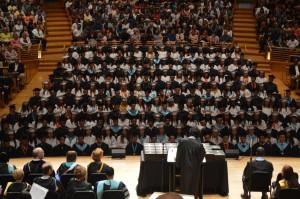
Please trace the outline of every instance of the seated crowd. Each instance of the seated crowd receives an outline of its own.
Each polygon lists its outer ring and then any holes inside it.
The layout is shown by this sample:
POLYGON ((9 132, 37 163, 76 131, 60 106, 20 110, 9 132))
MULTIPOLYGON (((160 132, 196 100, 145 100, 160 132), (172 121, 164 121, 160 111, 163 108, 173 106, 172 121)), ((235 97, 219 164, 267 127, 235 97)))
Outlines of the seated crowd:
POLYGON ((300 28, 300 19, 299 17, 300 5, 299 1, 295 0, 274 0, 272 1, 262 0, 257 1, 257 6, 254 11, 255 16, 257 21, 257 33, 259 37, 260 49, 262 51, 266 51, 268 43, 275 46, 280 46, 287 47, 292 49, 299 48, 300 28))
POLYGON ((0 78, 0 105, 8 104, 12 93, 12 87, 14 86, 19 89, 24 88, 25 82, 25 70, 24 66, 20 61, 20 51, 30 51, 32 44, 36 44, 41 42, 43 48, 46 48, 45 32, 46 30, 46 15, 40 4, 40 1, 16 1, 8 0, 6 1, 1 1, 0 6, 0 78))
POLYGON ((9 114, 1 120, 1 150, 13 156, 21 157, 30 155, 33 147, 39 146, 45 149, 46 155, 63 155, 72 148, 80 155, 86 155, 99 146, 109 155, 109 148, 125 148, 128 155, 139 155, 145 142, 157 142, 161 143, 174 142, 188 136, 191 131, 195 132, 202 141, 218 145, 225 149, 237 148, 241 155, 249 155, 250 149, 250 143, 254 144, 254 150, 261 145, 265 148, 267 155, 284 156, 300 156, 299 131, 299 113, 300 101, 292 99, 288 90, 284 97, 278 93, 277 86, 273 82, 274 76, 270 75, 267 80, 263 72, 256 70, 256 64, 245 58, 239 47, 203 47, 181 46, 174 47, 166 46, 144 46, 136 47, 130 46, 104 47, 94 48, 87 46, 72 46, 51 76, 49 81, 45 81, 42 89, 34 88, 34 95, 29 101, 24 103, 18 113, 12 105, 9 114))
POLYGON ((72 27, 73 41, 88 40, 92 43, 96 41, 126 41, 143 42, 147 41, 166 42, 181 42, 188 41, 193 43, 204 42, 218 43, 221 42, 232 42, 232 0, 220 0, 216 1, 208 0, 197 1, 193 0, 187 1, 123 1, 119 0, 107 1, 94 1, 66 0, 65 6, 73 22, 72 27))
POLYGON ((44 159, 44 153, 43 149, 38 147, 33 150, 33 159, 24 165, 23 169, 18 169, 13 165, 9 163, 9 158, 7 154, 3 152, 0 153, 0 177, 4 174, 11 174, 15 181, 4 184, 1 181, 2 188, 0 192, 0 197, 4 196, 4 198, 11 192, 20 192, 25 193, 30 191, 32 184, 37 184, 47 189, 48 191, 46 199, 62 198, 73 199, 77 192, 87 191, 91 192, 95 192, 95 196, 99 199, 103 199, 103 193, 108 190, 118 190, 122 192, 125 199, 129 198, 129 193, 124 182, 113 179, 114 175, 114 169, 101 161, 103 154, 102 149, 96 148, 92 153, 92 157, 93 161, 87 167, 87 169, 76 162, 77 154, 75 151, 68 151, 66 155, 66 162, 61 163, 56 173, 54 170, 50 162, 46 162, 44 159), (102 178, 95 181, 91 181, 91 175, 95 175, 102 176, 102 178))

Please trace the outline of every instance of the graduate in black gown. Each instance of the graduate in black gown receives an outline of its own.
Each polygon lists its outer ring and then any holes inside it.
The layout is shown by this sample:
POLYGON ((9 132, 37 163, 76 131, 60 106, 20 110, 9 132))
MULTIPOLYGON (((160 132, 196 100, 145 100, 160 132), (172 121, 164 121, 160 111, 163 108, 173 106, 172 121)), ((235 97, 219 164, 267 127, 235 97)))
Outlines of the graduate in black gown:
POLYGON ((276 143, 272 145, 272 152, 274 156, 290 156, 292 151, 292 149, 288 142, 286 140, 286 136, 284 131, 280 131, 282 132, 279 132, 279 134, 278 138, 277 143, 276 143))
POLYGON ((39 148, 35 148, 32 153, 33 158, 30 162, 26 163, 23 167, 24 175, 24 181, 29 182, 30 182, 29 175, 29 174, 34 173, 43 173, 42 165, 46 163, 45 162, 43 159, 44 157, 44 153, 43 149, 38 147, 39 148))
POLYGON ((13 165, 9 163, 9 157, 5 152, 1 152, 0 155, 0 174, 12 174, 16 169, 17 168, 13 165))
POLYGON ((200 184, 200 178, 201 164, 205 156, 205 151, 201 143, 197 140, 196 141, 195 134, 194 136, 192 131, 189 138, 180 140, 177 151, 176 164, 180 169, 181 178, 180 179, 180 192, 184 194, 189 194, 198 195, 200 187, 199 182, 200 184))
POLYGON ((236 145, 236 147, 239 151, 239 155, 244 156, 248 156, 250 153, 250 147, 249 143, 246 142, 246 132, 242 131, 240 134, 240 140, 236 145))
POLYGON ((84 137, 81 133, 79 136, 78 134, 78 138, 77 143, 73 145, 73 150, 75 150, 76 151, 78 155, 82 156, 87 155, 89 155, 90 151, 90 149, 89 145, 84 142, 84 137))
POLYGON ((65 174, 69 174, 74 173, 74 171, 75 167, 79 164, 76 163, 77 155, 76 151, 68 151, 66 155, 66 162, 62 163, 59 167, 57 171, 57 175, 58 175, 60 179, 61 175, 65 174))
POLYGON ((141 145, 141 144, 137 142, 137 135, 132 135, 132 136, 129 143, 126 147, 126 154, 129 155, 140 155, 142 150, 143 150, 143 145, 141 145))
POLYGON ((59 144, 54 147, 53 150, 53 155, 56 156, 64 156, 67 152, 71 150, 71 146, 70 148, 69 146, 65 144, 65 138, 64 136, 60 136, 59 139, 59 144))
POLYGON ((99 135, 99 133, 96 137, 96 143, 92 144, 90 148, 90 151, 94 151, 97 148, 101 148, 103 150, 104 154, 104 156, 109 155, 110 153, 109 147, 105 142, 104 144, 102 135, 99 135))
POLYGON ((51 145, 47 143, 46 142, 46 135, 42 135, 41 138, 41 143, 38 144, 37 147, 41 147, 44 151, 45 152, 45 156, 49 156, 53 155, 53 149, 51 145))
POLYGON ((108 168, 109 168, 109 165, 108 165, 103 162, 102 163, 103 154, 103 150, 101 148, 97 148, 92 152, 91 156, 93 160, 93 162, 92 162, 87 166, 88 180, 90 179, 90 175, 93 173, 106 173, 108 168))

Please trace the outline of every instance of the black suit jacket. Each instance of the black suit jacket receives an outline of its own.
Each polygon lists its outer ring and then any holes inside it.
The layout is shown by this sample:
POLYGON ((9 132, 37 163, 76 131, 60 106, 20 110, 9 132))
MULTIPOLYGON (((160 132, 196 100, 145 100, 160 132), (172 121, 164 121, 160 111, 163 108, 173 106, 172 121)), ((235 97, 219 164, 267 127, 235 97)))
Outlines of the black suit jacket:
POLYGON ((10 73, 14 72, 23 73, 25 72, 25 68, 23 63, 18 63, 17 71, 15 71, 15 63, 10 63, 9 65, 8 72, 10 73))
POLYGON ((249 161, 247 164, 244 170, 243 175, 243 180, 247 182, 249 179, 251 175, 251 173, 259 172, 263 172, 270 173, 271 177, 274 169, 273 166, 271 162, 265 160, 261 161, 254 160, 250 163, 249 161))

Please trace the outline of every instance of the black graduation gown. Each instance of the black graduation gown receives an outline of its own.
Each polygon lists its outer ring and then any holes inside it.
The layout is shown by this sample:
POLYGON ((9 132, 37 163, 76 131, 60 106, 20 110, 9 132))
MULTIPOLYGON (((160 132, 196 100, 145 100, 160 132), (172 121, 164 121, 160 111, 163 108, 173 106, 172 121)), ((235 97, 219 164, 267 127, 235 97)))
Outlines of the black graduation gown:
POLYGON ((71 150, 71 147, 67 146, 69 145, 63 144, 60 144, 56 145, 53 149, 53 155, 56 156, 65 156, 66 153, 70 150, 71 150))
POLYGON ((28 150, 22 150, 20 147, 16 149, 16 157, 31 157, 32 155, 33 147, 32 147, 29 145, 27 149, 28 150))
POLYGON ((284 149, 280 149, 278 145, 276 144, 278 143, 276 143, 272 145, 272 150, 273 156, 289 156, 291 155, 291 151, 292 151, 291 147, 288 143, 287 145, 284 149))
POLYGON ((101 144, 95 143, 91 145, 90 150, 91 151, 93 151, 97 148, 101 148, 103 151, 105 156, 110 154, 109 146, 105 143, 103 141, 101 144))
POLYGON ((41 143, 37 145, 37 147, 41 147, 44 151, 45 152, 45 156, 49 156, 53 155, 53 149, 51 145, 47 143, 41 143))
POLYGON ((198 194, 199 192, 200 172, 201 164, 203 160, 205 155, 205 151, 201 143, 194 139, 182 139, 179 143, 177 151, 176 164, 180 169, 181 178, 180 179, 180 192, 184 194, 198 194))
MULTIPOLYGON (((64 174, 73 174, 74 172, 75 167, 73 166, 74 167, 70 169, 70 165, 69 167, 66 162, 64 163, 62 163, 59 167, 57 171, 57 174, 60 176, 64 174)), ((75 163, 74 163, 74 164, 78 165, 75 163)))
POLYGON ((142 145, 139 143, 129 143, 126 148, 126 154, 129 155, 140 155, 142 150, 143 150, 143 145, 142 145))
POLYGON ((85 144, 81 145, 77 143, 73 145, 73 150, 74 150, 76 151, 78 155, 82 156, 87 155, 89 155, 90 151, 90 148, 88 144, 85 144))
POLYGON ((263 147, 265 151, 265 155, 267 156, 271 155, 271 145, 267 143, 263 144, 257 143, 253 145, 253 154, 257 154, 256 153, 258 147, 263 147))

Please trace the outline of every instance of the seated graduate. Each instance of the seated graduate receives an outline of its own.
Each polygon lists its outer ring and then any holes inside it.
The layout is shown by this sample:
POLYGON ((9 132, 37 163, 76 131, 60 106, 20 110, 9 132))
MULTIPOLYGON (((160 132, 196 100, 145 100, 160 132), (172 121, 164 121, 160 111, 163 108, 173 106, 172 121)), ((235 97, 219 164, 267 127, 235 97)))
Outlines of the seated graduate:
POLYGON ((23 170, 19 169, 16 170, 12 173, 14 174, 12 174, 15 181, 16 182, 8 182, 8 183, 6 187, 3 195, 5 196, 10 192, 29 192, 31 187, 28 183, 24 182, 23 181, 24 174, 23 170))
POLYGON ((71 147, 65 144, 65 138, 62 134, 59 138, 59 144, 54 147, 53 150, 53 155, 56 156, 64 156, 67 152, 71 150, 71 147))
POLYGON ((41 139, 41 143, 40 143, 36 146, 39 147, 43 149, 45 153, 45 156, 51 156, 53 152, 53 149, 51 145, 46 142, 46 138, 47 138, 45 134, 43 136, 42 134, 40 141, 41 139))
POLYGON ((42 165, 45 163, 44 158, 44 153, 43 149, 38 147, 39 148, 35 148, 32 153, 33 158, 34 159, 24 165, 23 169, 24 173, 24 180, 27 181, 28 181, 28 178, 29 174, 34 173, 43 173, 42 165))
POLYGON ((95 142, 92 146, 91 144, 90 151, 94 151, 96 148, 100 148, 102 149, 104 153, 103 155, 106 156, 104 155, 109 155, 110 153, 109 146, 105 143, 103 141, 103 136, 99 134, 96 137, 96 144, 95 142))
POLYGON ((26 137, 22 137, 20 141, 20 145, 16 150, 16 156, 19 157, 29 157, 31 156, 33 151, 33 147, 31 146, 30 146, 28 137, 24 136, 26 137))
POLYGON ((12 174, 16 169, 17 168, 13 165, 9 163, 9 157, 5 152, 1 152, 0 155, 0 174, 12 174))
POLYGON ((78 139, 76 144, 73 145, 73 150, 75 150, 79 156, 89 155, 90 149, 89 145, 84 142, 84 135, 80 134, 79 136, 78 134, 78 139))
POLYGON ((223 131, 221 137, 222 135, 222 142, 219 144, 222 150, 234 149, 234 145, 233 144, 229 142, 229 131, 225 131, 227 132, 223 131))
POLYGON ((106 173, 109 166, 106 164, 102 162, 103 154, 103 150, 101 148, 97 148, 92 152, 91 156, 93 160, 87 167, 88 176, 89 176, 93 173, 106 173))
POLYGON ((267 143, 266 137, 266 133, 262 131, 258 133, 258 142, 253 145, 253 153, 256 154, 256 152, 259 147, 263 147, 265 151, 265 155, 267 156, 271 155, 271 145, 268 141, 267 143))
POLYGON ((35 178, 33 182, 49 190, 49 191, 56 192, 58 189, 57 181, 56 180, 52 175, 54 171, 52 165, 49 163, 44 163, 42 166, 42 170, 43 176, 36 178, 35 178))
POLYGON ((122 190, 124 193, 125 199, 129 199, 129 192, 126 186, 122 181, 118 181, 113 179, 114 175, 114 169, 111 167, 110 166, 107 170, 106 174, 108 179, 103 181, 98 181, 96 189, 97 199, 102 199, 103 192, 107 190, 122 190))
MULTIPOLYGON (((249 197, 248 192, 250 184, 250 178, 252 173, 259 172, 265 172, 270 174, 271 177, 274 169, 272 163, 264 159, 265 153, 265 151, 263 147, 258 147, 256 151, 256 159, 251 162, 252 163, 248 162, 244 170, 243 175, 243 179, 242 177, 243 183, 243 187, 244 193, 240 196, 243 198, 250 198, 250 195, 249 197)), ((266 192, 262 192, 262 199, 267 199, 268 197, 266 192)))
POLYGON ((66 162, 62 163, 59 167, 57 171, 57 174, 60 179, 61 175, 66 174, 74 173, 74 171, 75 167, 79 164, 76 163, 77 155, 76 151, 68 151, 66 155, 66 162))
POLYGON ((2 139, 0 150, 0 151, 5 152, 8 156, 12 158, 12 157, 16 157, 17 153, 16 155, 16 149, 10 145, 10 142, 8 138, 6 137, 3 138, 5 139, 2 139))
POLYGON ((239 154, 242 156, 248 156, 250 153, 250 147, 249 143, 246 142, 246 133, 245 131, 241 131, 240 134, 240 141, 236 144, 236 148, 239 150, 239 154))
POLYGON ((285 165, 282 169, 281 173, 279 174, 278 175, 275 183, 275 187, 273 190, 271 198, 274 199, 278 199, 279 192, 282 190, 291 188, 300 189, 300 185, 298 179, 298 174, 294 172, 292 167, 288 165, 285 165))
POLYGON ((273 144, 272 147, 272 152, 274 156, 290 156, 292 151, 291 147, 287 141, 286 140, 286 135, 284 131, 280 131, 278 136, 277 143, 273 144))
POLYGON ((92 185, 84 180, 86 180, 86 175, 87 173, 86 168, 83 167, 79 165, 77 165, 74 170, 74 174, 75 178, 73 178, 68 182, 67 191, 66 189, 67 199, 72 199, 76 191, 92 191, 92 185))
POLYGON ((142 150, 143 150, 143 145, 142 145, 139 143, 137 141, 138 138, 137 135, 132 135, 130 139, 130 141, 126 148, 126 154, 129 155, 140 155, 142 150))

